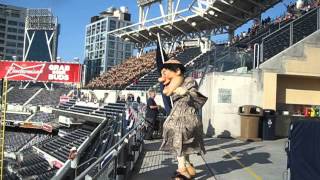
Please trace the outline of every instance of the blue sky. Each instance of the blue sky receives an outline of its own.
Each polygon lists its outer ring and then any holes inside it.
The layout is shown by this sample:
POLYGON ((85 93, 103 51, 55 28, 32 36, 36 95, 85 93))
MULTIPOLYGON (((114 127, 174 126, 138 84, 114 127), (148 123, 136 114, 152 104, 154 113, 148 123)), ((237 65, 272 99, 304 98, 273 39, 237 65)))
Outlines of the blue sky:
MULTIPOLYGON (((65 60, 71 60, 75 57, 80 57, 81 60, 83 60, 84 48, 84 43, 85 25, 89 23, 90 17, 95 15, 111 6, 115 7, 126 6, 132 14, 132 20, 137 23, 138 17, 138 10, 136 0, 0 0, 0 3, 5 4, 12 5, 29 8, 51 8, 54 14, 58 16, 58 20, 61 25, 61 29, 59 39, 58 56, 62 57, 65 60)), ((284 0, 283 3, 276 6, 263 15, 263 17, 269 16, 273 17, 278 16, 284 12, 285 8, 284 4, 294 1, 295 0, 284 0)), ((249 23, 240 28, 237 32, 240 32, 246 30, 251 26, 250 21, 249 23)), ((158 12, 151 12, 151 17, 155 17, 158 16, 158 12)), ((226 37, 224 36, 219 36, 213 39, 220 40, 226 37)), ((185 2, 187 0, 182 0, 185 2)))

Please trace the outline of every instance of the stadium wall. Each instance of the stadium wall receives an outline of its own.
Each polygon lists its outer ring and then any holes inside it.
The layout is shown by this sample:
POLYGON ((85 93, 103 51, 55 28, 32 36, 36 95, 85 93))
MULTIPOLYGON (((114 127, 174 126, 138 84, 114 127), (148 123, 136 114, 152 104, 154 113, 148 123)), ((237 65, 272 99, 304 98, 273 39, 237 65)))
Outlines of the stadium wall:
POLYGON ((276 109, 277 104, 289 104, 312 105, 320 105, 320 65, 319 61, 320 53, 320 31, 317 31, 312 34, 291 47, 280 53, 267 61, 260 66, 264 74, 264 86, 266 87, 264 91, 264 102, 263 104, 265 108, 269 108, 276 109))
POLYGON ((259 72, 249 73, 221 73, 215 72, 207 75, 206 76, 201 86, 200 85, 200 90, 204 95, 208 96, 208 101, 204 106, 202 112, 202 116, 205 134, 209 136, 216 135, 220 135, 229 136, 235 137, 240 136, 240 117, 238 114, 238 110, 239 106, 246 105, 256 105, 261 106, 262 94, 261 76, 259 72))

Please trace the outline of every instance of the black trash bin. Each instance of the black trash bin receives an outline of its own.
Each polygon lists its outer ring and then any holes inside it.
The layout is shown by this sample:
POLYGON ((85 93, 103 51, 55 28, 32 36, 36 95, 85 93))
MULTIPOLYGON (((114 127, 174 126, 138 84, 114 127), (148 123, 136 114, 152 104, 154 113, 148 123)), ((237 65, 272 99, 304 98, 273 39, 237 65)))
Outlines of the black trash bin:
POLYGON ((265 109, 263 112, 262 127, 262 139, 265 140, 274 140, 275 138, 275 124, 276 114, 274 110, 269 109, 265 109))

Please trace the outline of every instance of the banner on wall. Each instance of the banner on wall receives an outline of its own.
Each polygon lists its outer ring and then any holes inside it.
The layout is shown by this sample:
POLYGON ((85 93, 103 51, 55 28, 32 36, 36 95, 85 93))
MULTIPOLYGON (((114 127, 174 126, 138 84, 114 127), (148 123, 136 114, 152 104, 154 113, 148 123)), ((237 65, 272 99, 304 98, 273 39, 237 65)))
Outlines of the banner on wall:
POLYGON ((74 63, 61 63, 39 62, 31 62, 25 61, 27 62, 7 61, 0 61, 0 79, 5 78, 9 80, 18 81, 27 81, 44 82, 67 83, 80 83, 81 77, 81 65, 74 63))

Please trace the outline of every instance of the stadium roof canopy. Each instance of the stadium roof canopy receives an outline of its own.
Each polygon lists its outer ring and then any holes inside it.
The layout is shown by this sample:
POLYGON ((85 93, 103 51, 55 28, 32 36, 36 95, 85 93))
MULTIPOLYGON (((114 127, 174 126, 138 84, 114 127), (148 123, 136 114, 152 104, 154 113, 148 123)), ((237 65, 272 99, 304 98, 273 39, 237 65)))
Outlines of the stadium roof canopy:
POLYGON ((143 16, 141 19, 141 6, 140 9, 140 21, 136 24, 108 32, 109 35, 113 35, 134 43, 135 43, 137 47, 144 47, 157 41, 157 34, 159 33, 160 37, 167 41, 181 37, 191 36, 189 35, 198 36, 223 34, 236 29, 248 21, 259 16, 259 15, 279 2, 281 0, 193 0, 188 8, 179 10, 180 1, 185 1, 183 0, 176 0, 176 7, 174 7, 173 11, 165 14, 160 0, 160 8, 161 16, 159 17, 147 20, 147 17, 149 9, 145 12, 143 9, 143 16))

